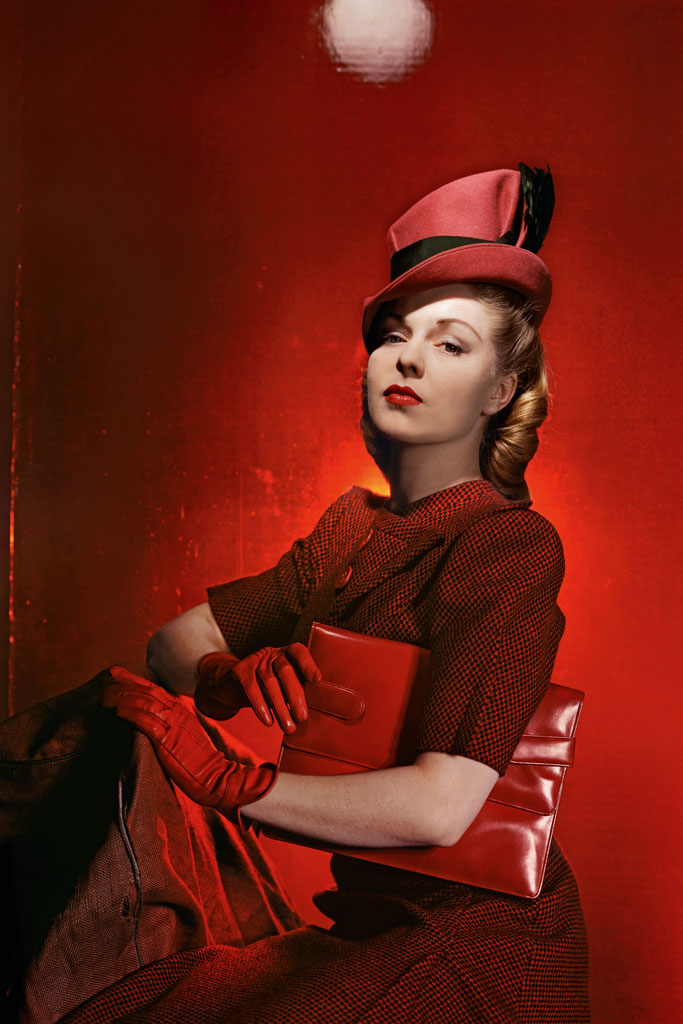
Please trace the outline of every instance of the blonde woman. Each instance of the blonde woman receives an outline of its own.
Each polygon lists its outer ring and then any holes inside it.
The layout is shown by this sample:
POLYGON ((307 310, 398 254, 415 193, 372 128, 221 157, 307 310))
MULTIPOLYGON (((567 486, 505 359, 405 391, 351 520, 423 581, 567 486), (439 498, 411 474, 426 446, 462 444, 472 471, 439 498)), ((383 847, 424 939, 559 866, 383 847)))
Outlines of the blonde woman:
MULTIPOLYGON (((564 621, 556 601, 563 575, 562 545, 553 527, 532 509, 524 477, 547 411, 547 386, 538 327, 550 301, 550 276, 537 254, 553 208, 550 176, 523 166, 458 179, 423 198, 391 227, 392 281, 365 304, 363 331, 369 358, 363 385, 362 435, 391 487, 388 501, 356 486, 332 503, 313 530, 267 572, 210 588, 208 601, 167 624, 151 639, 148 662, 161 686, 116 667, 103 702, 150 740, 178 798, 213 808, 236 831, 259 822, 335 843, 369 847, 453 845, 474 820, 547 688, 564 621), (252 765, 216 746, 181 694, 194 695, 197 708, 210 718, 227 720, 242 707, 251 707, 262 722, 292 733, 307 716, 306 687, 320 675, 304 644, 313 619, 360 633, 421 645, 432 652, 432 677, 413 764, 343 777, 278 774, 275 765, 252 765)), ((142 968, 75 1012, 72 1021, 314 1022, 331 1021, 577 1024, 588 1020, 585 932, 576 884, 562 852, 553 844, 541 895, 531 901, 342 856, 332 857, 336 888, 315 898, 334 924, 327 930, 300 924, 243 944, 208 942, 155 959, 144 952, 142 968)))

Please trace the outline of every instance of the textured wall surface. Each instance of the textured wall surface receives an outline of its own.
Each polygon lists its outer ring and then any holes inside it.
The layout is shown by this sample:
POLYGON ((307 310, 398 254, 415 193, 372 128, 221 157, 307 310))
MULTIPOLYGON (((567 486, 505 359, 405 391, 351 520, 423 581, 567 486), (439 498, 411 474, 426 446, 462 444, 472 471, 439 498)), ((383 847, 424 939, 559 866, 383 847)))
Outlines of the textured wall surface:
MULTIPOLYGON (((673 932, 679 874, 670 822, 680 761, 675 757, 679 666, 676 611, 680 604, 680 298, 668 278, 681 238, 677 74, 681 40, 680 10, 671 3, 434 2, 432 53, 398 81, 365 81, 335 66, 322 44, 311 1, 134 3, 28 0, 9 7, 11 153, 19 139, 15 192, 2 208, 21 268, 2 258, 2 296, 19 301, 14 357, 14 532, 9 707, 14 710, 78 684, 105 665, 140 654, 156 626, 203 599, 205 585, 265 568, 351 483, 382 486, 357 434, 361 301, 386 279, 384 234, 390 222, 420 195, 452 178, 493 167, 551 163, 559 204, 543 253, 554 274, 555 296, 544 327, 556 394, 552 416, 529 477, 536 508, 555 523, 566 545, 567 575, 561 600, 568 621, 554 680, 588 691, 576 765, 567 784, 558 833, 580 881, 589 926, 595 1024, 673 1021, 682 1010, 673 932)), ((326 879, 320 857, 277 851, 284 871, 302 902, 312 877, 326 879)), ((244 734, 266 752, 276 743, 244 725, 244 734)))

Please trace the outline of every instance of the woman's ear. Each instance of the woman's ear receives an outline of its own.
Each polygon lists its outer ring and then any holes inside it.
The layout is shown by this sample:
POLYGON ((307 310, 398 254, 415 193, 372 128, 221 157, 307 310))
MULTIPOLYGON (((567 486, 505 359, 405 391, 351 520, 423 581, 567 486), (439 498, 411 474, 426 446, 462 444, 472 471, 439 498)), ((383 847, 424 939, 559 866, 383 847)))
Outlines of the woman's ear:
POLYGON ((498 378, 489 395, 489 397, 483 411, 487 415, 494 415, 503 409, 512 399, 515 393, 518 382, 518 375, 514 373, 501 378, 498 378))

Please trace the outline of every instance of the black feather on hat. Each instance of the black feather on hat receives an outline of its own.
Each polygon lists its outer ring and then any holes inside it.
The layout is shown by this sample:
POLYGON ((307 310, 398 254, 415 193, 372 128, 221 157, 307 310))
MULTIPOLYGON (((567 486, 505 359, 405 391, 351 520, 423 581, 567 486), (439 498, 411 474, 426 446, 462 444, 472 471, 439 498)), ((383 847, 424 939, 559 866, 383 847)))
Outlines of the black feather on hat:
POLYGON ((519 166, 521 177, 521 188, 524 201, 524 221, 527 228, 527 232, 521 248, 537 253, 541 247, 551 221, 555 198, 553 181, 549 166, 546 171, 538 168, 531 168, 520 161, 519 166))

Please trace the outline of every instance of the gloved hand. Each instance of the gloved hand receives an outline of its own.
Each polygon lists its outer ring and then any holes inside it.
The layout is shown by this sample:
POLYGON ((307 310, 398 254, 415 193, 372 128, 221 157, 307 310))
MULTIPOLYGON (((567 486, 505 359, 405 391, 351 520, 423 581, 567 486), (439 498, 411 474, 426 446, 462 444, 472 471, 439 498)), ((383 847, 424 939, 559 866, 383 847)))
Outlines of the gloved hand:
POLYGON ((307 720, 308 712, 303 683, 320 683, 321 674, 307 648, 298 642, 282 648, 265 647, 240 660, 233 655, 220 652, 209 652, 198 661, 196 670, 197 680, 195 703, 199 711, 211 718, 222 720, 232 717, 242 708, 251 706, 262 723, 270 727, 273 723, 273 714, 285 733, 294 733, 297 724, 307 720))
POLYGON ((117 715, 131 723, 148 736, 165 771, 184 793, 199 804, 215 808, 232 821, 240 824, 239 807, 254 802, 267 793, 274 783, 277 775, 277 766, 269 763, 251 767, 232 760, 216 748, 196 717, 179 698, 153 683, 118 666, 109 669, 114 682, 105 687, 102 694, 102 704, 115 710, 117 715))

